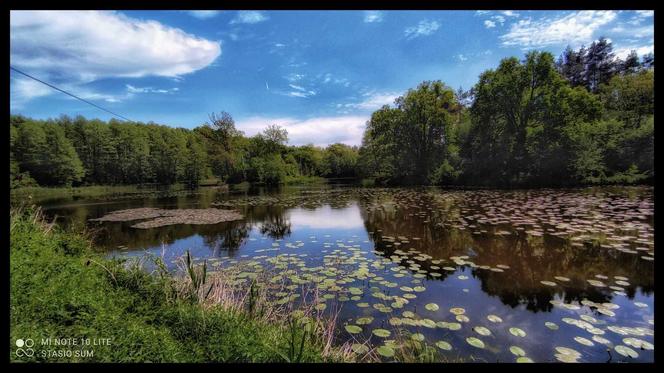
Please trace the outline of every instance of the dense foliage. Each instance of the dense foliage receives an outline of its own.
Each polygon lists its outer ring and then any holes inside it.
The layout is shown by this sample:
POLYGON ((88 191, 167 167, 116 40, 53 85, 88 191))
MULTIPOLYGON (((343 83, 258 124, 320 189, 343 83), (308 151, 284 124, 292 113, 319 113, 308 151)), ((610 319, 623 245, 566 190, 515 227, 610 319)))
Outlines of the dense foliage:
POLYGON ((37 185, 141 184, 146 183, 170 184, 180 182, 192 187, 211 177, 227 183, 249 182, 275 184, 304 177, 365 177, 384 184, 416 184, 506 186, 543 186, 648 182, 654 178, 654 55, 639 57, 633 51, 624 61, 614 57, 610 41, 602 38, 588 46, 575 50, 568 47, 556 62, 550 53, 532 51, 522 61, 514 57, 503 59, 497 68, 484 71, 473 89, 455 91, 440 81, 426 81, 373 113, 367 124, 360 148, 336 143, 323 148, 310 145, 289 147, 287 130, 275 125, 267 126, 262 133, 249 137, 237 130, 232 116, 225 112, 210 115, 209 122, 192 130, 140 123, 62 118, 43 121, 13 115, 10 120, 10 187, 37 185))
POLYGON ((611 183, 631 183, 652 181, 654 176, 654 59, 652 55, 644 56, 641 63, 633 51, 624 62, 613 56, 611 43, 603 38, 586 49, 566 49, 557 63, 549 52, 529 52, 522 61, 514 57, 503 59, 497 68, 482 73, 477 84, 469 91, 453 91, 441 82, 425 82, 396 100, 393 106, 385 106, 374 113, 368 122, 360 152, 360 174, 388 184, 401 183, 513 187, 518 186, 554 186, 611 183))
POLYGON ((296 147, 287 145, 288 137, 287 131, 275 125, 268 126, 264 132, 252 137, 247 137, 235 128, 235 123, 228 113, 210 115, 210 123, 191 130, 153 124, 92 120, 79 117, 74 119, 64 116, 56 120, 36 120, 14 115, 10 120, 10 187, 38 185, 44 186, 110 184, 171 184, 179 182, 195 188, 202 180, 213 177, 225 182, 250 182, 270 184, 282 183, 289 178, 316 176, 341 177, 355 176, 358 149, 342 144, 333 144, 326 149, 309 145, 296 147))

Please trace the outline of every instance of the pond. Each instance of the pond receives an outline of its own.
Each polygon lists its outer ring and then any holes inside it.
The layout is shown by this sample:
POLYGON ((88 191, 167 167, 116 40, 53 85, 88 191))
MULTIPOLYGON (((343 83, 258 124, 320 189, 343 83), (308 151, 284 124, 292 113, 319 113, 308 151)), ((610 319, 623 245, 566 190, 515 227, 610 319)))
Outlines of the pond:
MULTIPOLYGON (((205 260, 214 268, 244 263, 257 270, 276 268, 277 278, 289 280, 294 290, 307 283, 317 283, 328 310, 338 310, 339 342, 351 339, 361 342, 370 339, 373 346, 390 346, 398 328, 437 347, 440 361, 514 362, 518 361, 553 362, 654 362, 654 201, 652 187, 605 187, 558 190, 444 190, 436 188, 363 188, 343 183, 224 192, 208 187, 186 196, 124 200, 66 200, 42 202, 45 213, 65 225, 84 224, 97 232, 97 243, 115 257, 144 256, 147 252, 161 257, 172 270, 187 249, 198 262, 205 260), (141 207, 172 209, 220 207, 237 210, 245 219, 211 225, 173 225, 147 229, 131 228, 135 222, 89 222, 113 211, 141 207)), ((379 350, 389 362, 389 348, 379 350)))

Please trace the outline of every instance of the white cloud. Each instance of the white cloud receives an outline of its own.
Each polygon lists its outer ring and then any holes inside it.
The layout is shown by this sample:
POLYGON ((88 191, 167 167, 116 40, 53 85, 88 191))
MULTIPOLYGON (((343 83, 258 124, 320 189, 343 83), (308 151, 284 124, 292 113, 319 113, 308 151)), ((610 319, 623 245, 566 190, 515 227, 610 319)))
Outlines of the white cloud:
POLYGON ((496 26, 495 22, 494 22, 490 20, 485 20, 484 23, 485 27, 488 28, 494 28, 496 26))
POLYGON ((479 10, 475 12, 475 16, 479 16, 491 13, 491 11, 489 11, 479 10))
POLYGON ((338 116, 334 117, 323 117, 307 119, 259 117, 253 117, 236 121, 236 125, 238 129, 245 132, 248 136, 252 136, 261 132, 270 124, 277 124, 288 130, 289 144, 294 145, 305 145, 313 142, 317 146, 325 146, 337 142, 349 145, 360 145, 366 122, 369 118, 368 116, 338 116))
POLYGON ((371 23, 382 22, 383 20, 383 13, 379 11, 365 11, 364 14, 364 22, 367 23, 371 23))
POLYGON ((50 95, 57 92, 53 89, 43 84, 31 79, 25 78, 12 78, 10 86, 10 98, 11 106, 18 108, 28 101, 36 98, 50 95))
POLYGON ((518 21, 512 25, 510 31, 500 37, 503 46, 520 46, 524 48, 541 47, 551 45, 561 45, 568 44, 575 45, 592 40, 596 30, 602 26, 614 20, 618 14, 614 11, 578 11, 565 16, 554 19, 543 19, 534 21, 530 18, 518 21))
POLYGON ((620 25, 613 27, 610 31, 615 34, 622 35, 634 38, 654 38, 654 25, 649 25, 636 27, 632 26, 625 27, 624 25, 620 25))
POLYGON ((175 87, 176 88, 164 89, 155 89, 151 87, 136 87, 129 84, 126 84, 126 86, 127 92, 132 93, 157 93, 161 94, 172 93, 179 91, 179 88, 175 87))
POLYGON ((306 89, 300 86, 295 85, 293 84, 289 84, 290 87, 297 90, 302 91, 306 91, 306 89))
POLYGON ((405 29, 405 35, 407 39, 412 39, 419 36, 425 36, 430 35, 440 28, 439 22, 435 21, 421 20, 417 26, 412 26, 405 29))
MULTIPOLYGON (((10 85, 10 103, 11 107, 16 109, 21 108, 29 101, 40 97, 50 96, 54 94, 63 99, 74 100, 74 98, 49 87, 41 83, 31 79, 20 77, 12 77, 10 85)), ((78 86, 70 84, 62 84, 60 88, 81 98, 92 101, 97 100, 102 100, 106 102, 113 103, 120 102, 133 96, 134 92, 128 91, 122 94, 111 94, 98 92, 87 87, 78 86)))
POLYGON ((268 20, 268 17, 261 12, 257 11, 239 11, 235 18, 229 23, 234 24, 238 23, 249 24, 253 24, 261 22, 268 20))
POLYGON ((506 10, 508 11, 502 11, 501 13, 506 16, 511 17, 517 17, 521 16, 517 13, 511 10, 506 10))
POLYGON ((632 50, 636 51, 639 57, 643 56, 650 53, 654 53, 654 45, 648 45, 644 46, 630 46, 618 48, 615 49, 614 52, 615 57, 622 59, 624 59, 629 55, 632 50))
POLYGON ((213 10, 195 10, 193 11, 188 11, 189 14, 194 17, 201 19, 207 19, 215 17, 219 14, 221 13, 221 11, 213 10))
POLYGON ((291 82, 296 82, 301 80, 306 76, 302 74, 292 73, 284 77, 287 80, 291 82))
POLYGON ((455 57, 459 58, 457 59, 462 62, 468 60, 468 57, 467 57, 462 54, 459 54, 455 57))
POLYGON ((339 104, 338 107, 343 108, 352 109, 356 109, 368 111, 373 111, 380 108, 384 105, 389 105, 393 104, 395 99, 400 95, 394 92, 376 92, 372 91, 362 95, 365 97, 362 101, 355 103, 339 104))
POLYGON ((650 17, 654 16, 654 11, 652 10, 640 10, 635 12, 642 17, 650 17))
POLYGON ((10 16, 10 60, 12 65, 23 68, 39 77, 47 79, 54 77, 66 81, 90 82, 101 78, 154 76, 175 77, 193 72, 210 65, 221 53, 221 43, 197 37, 179 29, 166 26, 158 22, 133 19, 116 12, 96 11, 11 11, 10 16))
POLYGON ((503 25, 505 21, 505 17, 498 15, 491 17, 491 18, 501 24, 501 26, 503 25))

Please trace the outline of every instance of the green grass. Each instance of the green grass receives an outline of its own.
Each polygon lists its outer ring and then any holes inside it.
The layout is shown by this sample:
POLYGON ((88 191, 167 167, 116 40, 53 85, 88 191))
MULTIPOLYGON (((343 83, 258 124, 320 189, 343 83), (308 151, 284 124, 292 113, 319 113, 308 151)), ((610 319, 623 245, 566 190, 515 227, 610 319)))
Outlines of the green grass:
POLYGON ((134 185, 128 185, 126 186, 93 186, 71 187, 24 187, 11 190, 10 195, 11 199, 19 201, 26 200, 31 196, 33 201, 37 201, 70 197, 92 198, 97 197, 125 195, 144 192, 138 186, 134 185))
POLYGON ((287 322, 268 322, 244 312, 206 306, 176 290, 178 282, 173 277, 147 273, 137 266, 131 267, 117 260, 107 260, 92 251, 88 240, 79 235, 63 231, 44 222, 38 212, 14 209, 10 213, 10 361, 125 362, 274 362, 295 361, 312 362, 336 360, 323 352, 324 346, 315 336, 306 335, 306 328, 290 328, 287 322), (47 338, 110 338, 112 345, 89 347, 95 351, 92 357, 46 357, 42 355, 41 340, 47 338), (29 358, 16 356, 14 341, 20 339, 34 339, 36 354, 29 358))

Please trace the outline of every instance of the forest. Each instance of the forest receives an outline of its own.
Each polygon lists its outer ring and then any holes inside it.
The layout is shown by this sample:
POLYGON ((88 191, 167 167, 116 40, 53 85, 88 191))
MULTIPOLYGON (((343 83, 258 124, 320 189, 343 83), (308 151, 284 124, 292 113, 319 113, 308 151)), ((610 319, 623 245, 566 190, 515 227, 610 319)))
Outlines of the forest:
POLYGON ((421 185, 510 187, 648 183, 654 180, 654 55, 639 56, 633 50, 624 60, 615 57, 610 40, 602 38, 588 46, 575 50, 569 47, 556 59, 550 52, 531 51, 521 58, 504 58, 496 68, 483 72, 473 88, 454 90, 441 81, 426 81, 374 112, 367 122, 361 147, 335 144, 325 147, 288 145, 288 132, 280 126, 266 123, 264 131, 254 136, 247 136, 237 129, 230 113, 210 114, 208 122, 193 129, 177 128, 151 123, 61 117, 56 119, 38 120, 16 115, 10 116, 10 188, 29 186, 61 186, 183 183, 193 188, 211 177, 225 183, 249 182, 273 185, 304 177, 348 177, 369 179, 380 185, 421 185))

